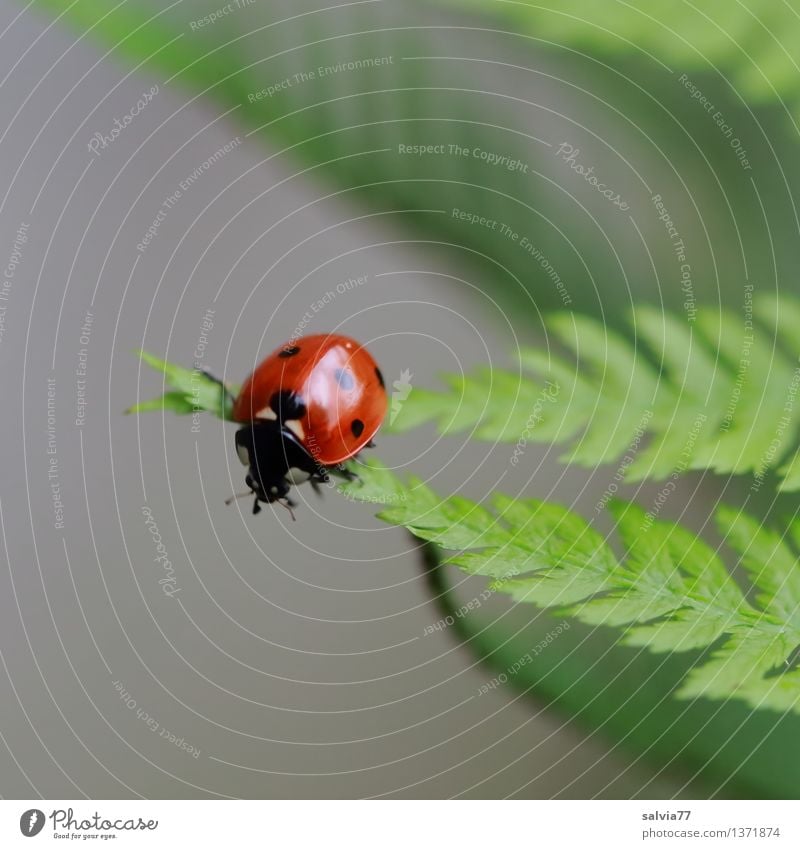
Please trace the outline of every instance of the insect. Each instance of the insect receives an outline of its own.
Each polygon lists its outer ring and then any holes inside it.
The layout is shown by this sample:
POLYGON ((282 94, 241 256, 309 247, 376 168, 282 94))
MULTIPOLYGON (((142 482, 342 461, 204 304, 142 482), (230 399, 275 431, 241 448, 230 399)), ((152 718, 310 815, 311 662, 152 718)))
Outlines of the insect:
POLYGON ((298 338, 278 348, 262 361, 244 383, 233 404, 232 419, 242 425, 234 437, 239 460, 248 468, 246 483, 251 491, 229 499, 254 495, 253 514, 260 512, 260 503, 282 503, 292 513, 295 503, 287 497, 292 485, 308 480, 316 490, 334 474, 350 479, 355 476, 342 465, 364 448, 369 447, 387 412, 388 400, 383 377, 374 359, 360 343, 344 335, 321 334, 298 338))

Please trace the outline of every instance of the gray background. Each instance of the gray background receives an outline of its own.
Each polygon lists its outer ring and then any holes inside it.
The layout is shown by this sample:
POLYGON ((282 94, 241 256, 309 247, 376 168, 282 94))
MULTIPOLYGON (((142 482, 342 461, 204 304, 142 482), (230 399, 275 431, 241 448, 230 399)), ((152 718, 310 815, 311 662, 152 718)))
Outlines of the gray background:
MULTIPOLYGON (((431 384, 435 370, 503 360, 511 339, 508 318, 466 269, 445 265, 390 220, 354 203, 255 136, 221 159, 182 195, 143 254, 135 248, 164 200, 202 162, 245 130, 224 109, 156 76, 135 71, 64 26, 4 0, 0 4, 2 100, 0 259, 4 267, 21 221, 30 225, 8 304, 0 380, 4 404, 0 594, 0 793, 6 797, 197 797, 525 796, 670 795, 679 787, 566 724, 563 717, 505 690, 476 695, 490 675, 450 633, 422 634, 440 615, 422 579, 418 553, 404 533, 373 520, 370 509, 328 494, 322 502, 304 490, 296 524, 282 511, 250 517, 247 503, 225 509, 223 499, 243 485, 229 427, 207 417, 193 434, 190 420, 152 414, 138 418, 121 415, 130 402, 159 394, 160 377, 140 367, 132 352, 139 347, 190 365, 206 309, 216 310, 204 364, 230 381, 241 381, 254 362, 290 334, 311 304, 342 280, 366 274, 367 284, 334 299, 307 330, 341 329, 370 345, 390 383, 408 368, 419 385, 431 384), (55 437, 65 528, 55 529, 48 468, 47 379, 55 380, 55 437), (107 132, 155 82, 161 92, 99 158, 86 145, 94 132, 107 132), (141 513, 143 504, 151 509, 173 564, 180 593, 169 599, 158 585, 163 573, 141 513), (86 424, 75 427, 76 374, 85 312, 94 315, 88 353, 86 424), (136 710, 201 752, 197 758, 153 732, 136 710), (117 680, 137 705, 128 709, 114 685, 117 680)), ((500 468, 510 489, 524 487, 527 477, 507 466, 510 445, 491 451, 458 439, 440 440, 429 430, 406 437, 380 437, 378 454, 384 461, 427 477, 441 490, 478 493, 496 486, 500 468)), ((541 449, 529 448, 538 492, 574 492, 577 481, 541 449)), ((592 505, 605 486, 598 480, 577 503, 592 505)))

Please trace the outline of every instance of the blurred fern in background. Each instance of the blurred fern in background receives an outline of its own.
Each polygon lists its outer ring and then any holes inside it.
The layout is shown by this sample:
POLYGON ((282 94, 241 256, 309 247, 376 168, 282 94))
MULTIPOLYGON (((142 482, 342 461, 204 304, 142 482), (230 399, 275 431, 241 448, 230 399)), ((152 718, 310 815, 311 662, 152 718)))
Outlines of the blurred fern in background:
POLYGON ((215 0, 165 6, 144 0, 76 0, 67 7, 55 0, 34 0, 103 42, 118 61, 126 57, 159 75, 165 84, 210 97, 234 109, 229 118, 307 167, 309 176, 357 197, 370 208, 391 211, 396 226, 412 228, 428 248, 469 271, 469 280, 498 294, 506 305, 554 309, 570 305, 618 324, 615 304, 657 298, 679 310, 684 300, 661 222, 646 214, 654 192, 665 197, 691 254, 696 300, 739 304, 742 281, 756 269, 760 288, 777 288, 782 269, 796 266, 797 210, 786 184, 800 175, 791 134, 796 128, 780 102, 794 103, 799 74, 793 72, 800 22, 792 4, 750 0, 747 4, 707 0, 675 9, 646 4, 572 2, 543 5, 457 1, 387 3, 368 0, 325 8, 304 0, 251 4, 200 28, 190 25, 220 7, 215 0), (604 200, 581 179, 567 179, 568 169, 554 153, 565 139, 585 154, 610 185, 620 186, 637 212, 638 234, 627 214, 611 215, 604 200), (685 73, 740 137, 760 178, 759 197, 720 129, 679 79, 685 73), (433 143, 492 153, 523 164, 524 174, 470 155, 402 155, 397 148, 433 143), (510 226, 520 237, 516 241, 453 216, 453 210, 465 210, 510 226), (746 90, 773 110, 756 115, 742 98, 746 90), (315 79, 285 87, 275 85, 311 71, 315 79), (355 61, 384 61, 350 70, 337 67, 355 61))
POLYGON ((796 1, 742 0, 698 0, 692 3, 665 4, 656 0, 642 0, 632 3, 615 0, 599 3, 588 0, 559 0, 555 2, 530 2, 526 0, 498 0, 493 4, 480 0, 441 0, 457 10, 468 8, 485 13, 517 32, 526 33, 545 42, 567 45, 600 55, 614 57, 624 53, 652 58, 671 69, 714 69, 746 103, 784 103, 792 119, 800 117, 800 9, 796 1))

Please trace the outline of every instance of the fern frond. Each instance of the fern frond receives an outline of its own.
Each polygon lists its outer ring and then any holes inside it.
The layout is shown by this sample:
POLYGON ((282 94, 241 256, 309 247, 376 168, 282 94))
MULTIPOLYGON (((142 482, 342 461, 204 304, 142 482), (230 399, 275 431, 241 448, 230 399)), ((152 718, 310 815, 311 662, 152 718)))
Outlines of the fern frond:
MULTIPOLYGON (((765 528, 750 516, 723 506, 717 512, 718 528, 752 584, 752 602, 738 587, 717 553, 692 532, 676 524, 655 520, 635 504, 615 500, 610 506, 624 557, 619 559, 605 537, 580 516, 560 505, 495 493, 487 506, 460 496, 442 498, 416 477, 403 481, 378 462, 357 466, 358 481, 342 484, 338 489, 353 500, 387 505, 378 517, 452 553, 447 561, 470 574, 491 578, 493 589, 507 594, 515 601, 554 609, 590 625, 621 629, 623 644, 657 653, 711 650, 690 672, 678 694, 683 697, 736 698, 752 706, 800 712, 800 672, 787 666, 800 646, 800 518, 788 523, 788 534, 765 528)), ((229 418, 231 396, 226 388, 202 372, 181 368, 140 351, 141 359, 163 373, 171 389, 160 398, 134 406, 132 412, 166 408, 182 414, 201 408, 222 418, 229 418)), ((625 374, 634 383, 652 380, 653 366, 627 363, 625 346, 615 342, 611 360, 616 375, 625 374)), ((588 381, 571 375, 560 364, 552 372, 574 392, 587 392, 588 381)), ((616 404, 624 394, 622 381, 609 396, 616 404)), ((583 327, 582 338, 590 338, 597 328, 583 327)), ((592 353, 593 368, 599 368, 600 358, 592 353)), ((473 417, 478 404, 469 405, 473 417)))
MULTIPOLYGON (((800 103, 797 68, 800 61, 800 17, 794 4, 755 0, 744 3, 719 3, 714 0, 699 0, 681 7, 680 12, 656 0, 640 0, 636 3, 618 2, 597 3, 590 0, 560 0, 550 4, 532 0, 505 0, 492 5, 490 14, 511 29, 550 42, 608 56, 618 56, 623 53, 662 62, 675 71, 703 71, 712 66, 745 96, 765 103, 785 98, 797 108, 800 103)), ((448 6, 462 8, 473 7, 486 14, 486 4, 478 0, 440 0, 448 6)))
POLYGON ((720 473, 753 474, 758 488, 769 470, 778 473, 783 491, 800 491, 800 347, 793 317, 800 320, 800 303, 785 297, 755 299, 751 317, 700 309, 693 324, 650 307, 636 307, 632 314, 633 343, 591 318, 562 312, 547 320, 547 327, 561 346, 561 352, 522 349, 515 370, 478 368, 466 375, 444 375, 445 392, 412 390, 391 427, 399 432, 433 420, 443 433, 471 431, 474 436, 490 441, 555 443, 570 446, 562 460, 589 467, 623 460, 626 480, 663 479, 690 469, 709 469, 720 473))
POLYGON ((165 383, 172 388, 160 397, 137 403, 125 411, 130 414, 162 410, 169 410, 180 415, 203 411, 224 419, 229 419, 233 401, 233 389, 226 386, 203 371, 196 369, 188 369, 160 359, 144 351, 138 351, 139 358, 152 368, 163 373, 165 383))
POLYGON ((377 515, 386 522, 405 527, 419 538, 452 552, 446 561, 471 574, 492 578, 492 587, 519 602, 550 608, 594 626, 620 628, 622 643, 657 653, 711 650, 694 665, 678 694, 681 698, 741 699, 752 707, 800 712, 800 674, 786 666, 800 644, 800 520, 792 523, 793 544, 749 517, 725 507, 717 511, 718 526, 750 578, 756 599, 749 601, 714 550, 685 527, 664 521, 648 522, 646 513, 635 504, 618 501, 611 504, 623 557, 619 559, 603 535, 569 509, 537 500, 495 495, 489 507, 458 496, 441 498, 418 479, 402 481, 377 462, 358 466, 361 483, 344 483, 340 489, 353 499, 373 502, 377 493, 390 494, 389 507, 377 515))

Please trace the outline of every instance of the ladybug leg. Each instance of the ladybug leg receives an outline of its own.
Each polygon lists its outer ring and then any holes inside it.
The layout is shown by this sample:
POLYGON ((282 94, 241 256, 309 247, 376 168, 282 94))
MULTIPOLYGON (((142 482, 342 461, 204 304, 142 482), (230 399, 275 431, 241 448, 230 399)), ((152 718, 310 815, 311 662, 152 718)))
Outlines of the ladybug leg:
POLYGON ((252 514, 256 515, 260 513, 262 509, 257 496, 256 496, 253 503, 252 514))
POLYGON ((361 482, 360 476, 344 465, 334 467, 334 473, 350 482, 356 481, 361 482))
POLYGON ((291 500, 287 497, 276 501, 288 510, 292 519, 292 521, 296 521, 296 517, 292 508, 297 505, 291 500))

